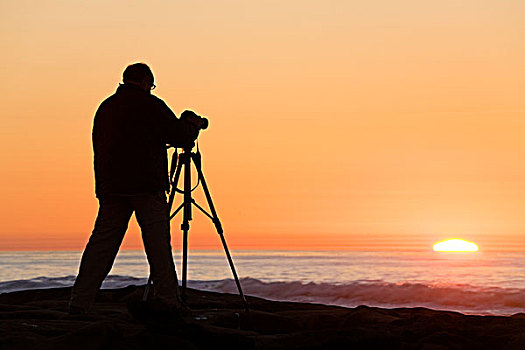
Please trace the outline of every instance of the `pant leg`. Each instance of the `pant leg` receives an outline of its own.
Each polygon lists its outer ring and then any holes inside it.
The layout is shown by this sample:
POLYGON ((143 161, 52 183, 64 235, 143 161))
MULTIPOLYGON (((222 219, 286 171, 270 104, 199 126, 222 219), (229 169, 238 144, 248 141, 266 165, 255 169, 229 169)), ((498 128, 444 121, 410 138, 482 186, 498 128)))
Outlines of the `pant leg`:
POLYGON ((93 232, 84 250, 80 265, 79 272, 73 287, 70 301, 70 305, 82 308, 86 310, 90 308, 103 281, 111 269, 126 231, 133 210, 128 197, 114 196, 110 196, 99 199, 99 209, 93 232))
POLYGON ((162 301, 168 304, 174 305, 178 305, 180 302, 177 277, 172 253, 170 231, 169 210, 164 192, 152 195, 135 196, 133 200, 133 204, 137 221, 141 229, 145 250, 150 267, 151 276, 154 284, 155 296, 162 301))

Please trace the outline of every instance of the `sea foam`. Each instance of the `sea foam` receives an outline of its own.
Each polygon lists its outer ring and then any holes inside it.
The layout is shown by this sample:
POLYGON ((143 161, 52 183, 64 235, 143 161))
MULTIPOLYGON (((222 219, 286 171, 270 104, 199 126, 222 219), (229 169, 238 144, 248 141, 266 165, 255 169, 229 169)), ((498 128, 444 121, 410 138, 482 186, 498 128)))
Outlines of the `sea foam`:
MULTIPOLYGON (((378 280, 364 280, 340 284, 291 281, 283 282, 266 282, 252 278, 242 278, 241 283, 245 294, 279 301, 307 302, 352 307, 363 305, 391 308, 408 307, 426 307, 434 309, 456 311, 468 314, 495 315, 510 315, 525 311, 525 289, 515 288, 485 287, 477 287, 466 284, 444 285, 433 285, 421 283, 391 283, 378 280)), ((25 280, 19 280, 0 282, 0 293, 12 292, 27 289, 68 287, 74 283, 74 276, 55 278, 41 277, 25 280)), ((188 281, 189 287, 203 290, 234 294, 238 292, 235 284, 232 279, 203 281, 188 281)), ((110 275, 104 282, 102 287, 110 289, 124 287, 130 285, 142 285, 148 281, 144 278, 139 278, 115 275, 110 275)))

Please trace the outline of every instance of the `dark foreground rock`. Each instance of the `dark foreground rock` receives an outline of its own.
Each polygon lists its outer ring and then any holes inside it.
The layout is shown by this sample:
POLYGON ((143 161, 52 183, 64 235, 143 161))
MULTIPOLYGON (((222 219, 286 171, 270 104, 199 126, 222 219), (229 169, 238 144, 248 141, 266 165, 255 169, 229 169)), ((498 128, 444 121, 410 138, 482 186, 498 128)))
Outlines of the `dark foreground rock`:
POLYGON ((469 316, 458 313, 438 311, 422 308, 383 309, 361 306, 353 309, 313 304, 268 301, 264 299, 249 297, 250 313, 245 313, 239 296, 193 290, 187 290, 188 305, 194 310, 193 315, 180 320, 160 320, 152 319, 142 322, 135 320, 128 311, 127 303, 140 300, 144 286, 130 286, 125 288, 101 291, 91 312, 85 315, 69 315, 66 308, 71 288, 46 289, 0 294, 0 349, 121 349, 125 350, 142 349, 422 349, 427 350, 462 349, 525 349, 525 314, 518 314, 511 317, 481 316, 469 316))

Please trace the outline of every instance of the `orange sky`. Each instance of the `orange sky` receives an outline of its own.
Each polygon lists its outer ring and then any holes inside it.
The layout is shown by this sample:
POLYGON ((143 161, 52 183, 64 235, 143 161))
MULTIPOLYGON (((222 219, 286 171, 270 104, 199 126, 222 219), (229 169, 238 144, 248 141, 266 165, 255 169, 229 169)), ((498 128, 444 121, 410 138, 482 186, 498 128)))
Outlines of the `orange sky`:
MULTIPOLYGON (((210 126, 200 137, 205 173, 231 248, 332 249, 366 249, 396 246, 430 248, 438 240, 458 236, 478 243, 481 249, 525 249, 525 23, 525 2, 515 0, 425 1, 215 1, 15 1, 0 1, 0 64, 1 156, 0 250, 43 249, 82 249, 90 233, 98 209, 94 193, 91 142, 92 117, 99 103, 115 91, 126 65, 140 60, 150 64, 156 77, 157 94, 178 113, 189 107, 210 119, 210 126)), ((218 248, 218 240, 208 219, 196 213, 189 239, 193 248, 218 248)), ((125 238, 125 248, 142 247, 135 222, 125 238)), ((179 217, 173 222, 174 246, 180 246, 179 217)))

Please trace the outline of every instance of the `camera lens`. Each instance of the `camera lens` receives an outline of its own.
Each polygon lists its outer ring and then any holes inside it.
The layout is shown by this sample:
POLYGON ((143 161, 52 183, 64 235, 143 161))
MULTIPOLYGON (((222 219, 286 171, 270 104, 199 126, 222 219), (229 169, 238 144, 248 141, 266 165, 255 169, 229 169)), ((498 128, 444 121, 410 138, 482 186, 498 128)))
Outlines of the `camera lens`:
POLYGON ((201 129, 203 129, 203 130, 208 128, 209 123, 207 118, 201 117, 201 129))

